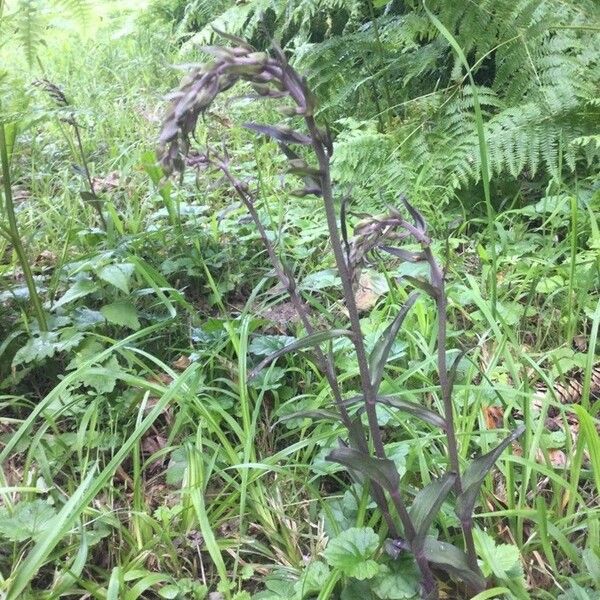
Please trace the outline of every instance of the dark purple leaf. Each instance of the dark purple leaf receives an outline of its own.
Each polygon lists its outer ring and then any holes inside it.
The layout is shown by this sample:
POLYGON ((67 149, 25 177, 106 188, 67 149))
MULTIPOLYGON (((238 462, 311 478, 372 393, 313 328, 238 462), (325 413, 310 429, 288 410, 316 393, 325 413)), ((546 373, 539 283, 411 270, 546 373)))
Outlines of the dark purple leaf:
POLYGON ((408 275, 402 276, 414 286, 422 290, 435 300, 439 297, 439 291, 430 283, 415 277, 408 275))
POLYGON ((352 421, 350 426, 348 430, 348 436, 350 448, 351 447, 355 449, 360 449, 361 441, 365 439, 362 422, 360 416, 356 416, 352 421))
POLYGON ((480 491, 481 486, 486 476, 492 468, 502 453, 510 444, 521 436, 525 430, 525 426, 522 425, 513 432, 494 449, 472 461, 465 471, 462 478, 462 491, 457 500, 456 513, 462 523, 471 518, 475 503, 480 491))
POLYGON ((211 25, 212 29, 221 37, 230 41, 234 43, 239 47, 251 52, 255 52, 255 48, 249 44, 246 40, 237 36, 230 34, 219 29, 211 25))
POLYGON ((331 411, 316 409, 311 410, 298 411, 284 416, 280 418, 272 425, 271 430, 277 425, 293 419, 302 418, 309 418, 319 420, 339 421, 339 415, 331 411))
POLYGON ((409 295, 404 305, 390 325, 384 331, 376 343, 369 357, 369 365, 371 373, 371 381, 375 394, 379 388, 385 367, 393 344, 405 318, 419 296, 418 292, 414 292, 409 295))
POLYGON ((416 536, 414 542, 418 547, 422 543, 429 530, 432 523, 439 511, 441 506, 451 490, 457 478, 457 474, 453 472, 448 472, 438 479, 431 482, 417 493, 415 497, 409 513, 416 531, 416 536))
POLYGON ((319 186, 312 186, 301 189, 293 190, 290 193, 291 195, 299 197, 304 197, 308 195, 312 195, 321 196, 323 192, 319 186))
POLYGON ((89 191, 80 191, 80 197, 86 202, 96 202, 99 200, 98 199, 97 195, 89 191))
POLYGON ((454 545, 440 541, 431 536, 427 536, 424 541, 423 551, 427 560, 435 566, 462 580, 468 585, 476 590, 483 590, 485 587, 485 580, 479 570, 473 571, 469 566, 468 559, 465 553, 454 545))
POLYGON ((394 463, 388 459, 381 459, 373 457, 353 448, 345 447, 335 449, 327 456, 327 460, 341 464, 350 469, 359 472, 367 478, 373 480, 390 493, 396 493, 399 485, 399 476, 394 463))
POLYGON ((425 260, 425 255, 421 252, 413 252, 409 251, 399 248, 387 246, 379 246, 380 249, 388 253, 398 257, 407 262, 415 263, 425 260))
POLYGON ((242 126, 248 129, 252 130, 267 136, 284 143, 292 143, 306 145, 311 145, 311 138, 308 136, 299 132, 295 131, 288 127, 282 126, 277 127, 264 125, 253 123, 247 123, 242 126))
MULTIPOLYGON (((429 409, 418 404, 389 395, 377 396, 377 402, 405 412, 428 423, 445 431, 446 429, 446 423, 443 417, 437 413, 429 409)), ((345 401, 344 404, 349 407, 363 401, 362 396, 356 396, 345 401)))
POLYGON ((414 208, 403 195, 401 200, 408 211, 413 218, 417 227, 425 234, 427 230, 427 225, 425 220, 421 213, 414 208))

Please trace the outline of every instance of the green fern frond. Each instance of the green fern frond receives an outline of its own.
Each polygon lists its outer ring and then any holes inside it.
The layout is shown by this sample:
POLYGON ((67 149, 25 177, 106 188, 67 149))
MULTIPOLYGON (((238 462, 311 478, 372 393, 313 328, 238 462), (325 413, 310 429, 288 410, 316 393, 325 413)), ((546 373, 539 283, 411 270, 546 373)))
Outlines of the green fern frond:
MULTIPOLYGON (((336 122, 339 130, 334 163, 337 180, 358 178, 363 186, 417 186, 426 173, 429 184, 447 196, 480 180, 480 154, 474 114, 473 94, 463 67, 448 44, 432 24, 420 1, 391 2, 372 12, 365 0, 252 0, 234 5, 232 0, 224 0, 222 5, 215 3, 211 19, 195 36, 194 42, 212 42, 213 26, 267 44, 269 35, 285 43, 296 66, 308 74, 311 86, 321 99, 321 116, 336 122), (339 119, 351 113, 358 122, 339 119), (265 26, 267 37, 259 38, 265 26)), ((482 0, 466 3, 428 0, 428 7, 456 38, 472 67, 485 123, 491 176, 527 177, 556 176, 561 167, 575 172, 580 164, 590 164, 600 157, 596 136, 600 101, 600 55, 595 32, 585 25, 600 19, 600 5, 594 0, 482 0)), ((206 5, 207 0, 196 0, 196 5, 206 5)))
POLYGON ((42 0, 19 0, 16 5, 16 9, 10 24, 15 29, 17 38, 22 48, 28 64, 32 66, 36 59, 39 46, 44 38, 46 24, 53 9, 62 9, 68 15, 77 19, 82 19, 89 14, 90 5, 88 0, 55 0, 52 6, 42 0))
POLYGON ((71 16, 78 19, 82 19, 90 15, 91 7, 90 0, 55 0, 56 6, 63 9, 71 16))
POLYGON ((21 0, 18 6, 14 21, 17 37, 22 47, 26 59, 29 65, 33 65, 37 54, 37 50, 43 38, 43 29, 44 21, 42 11, 43 8, 39 0, 21 0))

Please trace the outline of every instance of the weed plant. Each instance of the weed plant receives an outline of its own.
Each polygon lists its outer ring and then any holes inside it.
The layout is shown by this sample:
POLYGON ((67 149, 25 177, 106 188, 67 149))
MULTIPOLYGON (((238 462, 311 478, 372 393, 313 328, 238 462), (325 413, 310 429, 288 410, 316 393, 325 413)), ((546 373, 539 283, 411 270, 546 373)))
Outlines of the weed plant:
MULTIPOLYGON (((236 123, 275 123, 290 97, 265 103, 246 100, 247 82, 217 97, 195 132, 183 177, 164 178, 152 152, 162 116, 162 94, 178 83, 171 63, 197 63, 199 54, 149 12, 137 28, 121 3, 92 4, 86 22, 96 35, 78 35, 41 2, 2 3, 2 120, 9 133, 10 180, 16 221, 49 330, 40 328, 14 244, 0 235, 0 593, 9 598, 231 598, 237 600, 415 599, 425 581, 384 478, 346 466, 348 456, 380 466, 366 410, 349 308, 354 298, 370 377, 383 367, 377 389, 376 417, 390 477, 399 479, 400 496, 412 523, 443 486, 468 485, 468 470, 522 424, 526 432, 503 452, 481 485, 471 517, 477 570, 469 567, 469 543, 456 512, 457 490, 451 489, 428 527, 427 536, 455 547, 463 573, 450 573, 427 560, 441 597, 596 599, 599 581, 598 444, 595 387, 600 286, 597 172, 593 159, 593 3, 536 3, 516 15, 511 3, 473 3, 458 15, 453 3, 426 3, 464 53, 479 92, 486 146, 479 144, 469 77, 454 58, 458 54, 417 2, 365 7, 346 28, 320 15, 283 43, 295 72, 306 72, 323 102, 314 112, 315 126, 330 121, 334 153, 326 149, 343 269, 336 268, 322 194, 314 187, 320 168, 301 114, 288 122, 311 143, 279 147, 278 140, 236 123), (33 81, 45 79, 63 90, 81 130, 82 147, 107 226, 79 194, 86 186, 80 157, 65 137, 65 114, 33 81), (319 342, 303 323, 279 280, 261 236, 235 186, 248 195, 283 272, 295 288, 319 342), (30 67, 15 32, 14 6, 33 8, 19 17, 42 17, 30 67), (493 64, 505 55, 527 80, 526 90, 494 83, 493 64), (449 374, 459 469, 451 466, 442 377, 449 374), (579 369, 582 393, 566 405, 553 384, 570 385, 572 368, 579 369), (490 152, 490 215, 478 180, 485 148, 490 152), (444 311, 433 289, 428 248, 443 274, 444 311), (327 365, 335 366, 335 378, 352 430, 342 423, 327 365), (460 579, 479 569, 488 589, 476 595, 460 579), (397 192, 404 190, 423 221, 404 206, 397 192), (353 294, 344 301, 343 266, 347 269, 353 294), (431 242, 419 243, 405 226, 420 229, 431 242), (381 356, 393 327, 399 327, 385 361, 381 356), (513 107, 527 104, 517 123, 513 107), (374 44, 373 18, 383 45, 374 44), (494 315, 491 283, 498 284, 494 315), (304 195, 292 196, 298 178, 304 195)), ((200 28, 228 7, 227 3, 192 2, 184 19, 200 28)), ((231 5, 239 16, 260 3, 231 5)), ((302 15, 324 3, 301 3, 302 15)))

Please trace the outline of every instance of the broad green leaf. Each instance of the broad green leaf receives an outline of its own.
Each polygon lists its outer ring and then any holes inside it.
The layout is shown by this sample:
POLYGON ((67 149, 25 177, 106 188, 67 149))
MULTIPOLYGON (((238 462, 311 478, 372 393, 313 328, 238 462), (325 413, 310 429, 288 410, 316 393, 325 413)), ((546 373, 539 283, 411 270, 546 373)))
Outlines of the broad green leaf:
POLYGON ((253 337, 248 347, 249 352, 257 356, 267 356, 279 350, 296 341, 296 338, 291 336, 277 335, 258 335, 260 336, 253 337))
POLYGON ((107 265, 99 269, 97 272, 99 278, 111 284, 128 295, 130 290, 129 284, 135 268, 133 264, 129 263, 120 263, 107 265))
POLYGON ((431 482, 417 493, 409 512, 412 521, 416 531, 415 543, 419 545, 427 533, 441 506, 451 490, 455 482, 457 477, 456 473, 450 472, 445 474, 440 478, 431 482))
POLYGON ((158 595, 162 598, 169 600, 173 600, 178 598, 180 594, 180 590, 178 586, 173 584, 168 585, 164 586, 158 591, 158 595))
POLYGON ((386 456, 389 460, 393 461, 400 479, 406 474, 407 466, 407 458, 411 449, 411 441, 403 441, 401 442, 394 442, 390 444, 386 444, 385 447, 386 456))
POLYGON ((420 577, 415 565, 414 560, 411 556, 404 555, 404 556, 393 561, 388 565, 382 566, 379 573, 373 580, 369 582, 372 590, 378 598, 384 598, 387 600, 415 600, 419 597, 420 577))
POLYGON ((61 298, 52 305, 53 311, 77 299, 81 298, 97 291, 98 285, 89 279, 80 279, 73 284, 65 293, 61 298))
POLYGON ((375 600, 371 590, 372 586, 372 581, 366 580, 360 581, 353 579, 349 579, 346 584, 341 593, 340 600, 375 600))
POLYGON ((393 344, 405 318, 418 297, 418 293, 413 292, 408 298, 396 317, 383 333, 373 349, 369 357, 369 365, 371 373, 371 382, 375 392, 379 389, 385 366, 387 362, 393 344))
POLYGON ((16 505, 11 515, 6 508, 3 508, 0 514, 0 537, 13 542, 21 542, 30 539, 34 539, 38 538, 46 532, 52 519, 56 514, 56 509, 43 500, 39 499, 31 501, 21 501, 16 505))
POLYGON ((57 346, 59 341, 58 332, 40 332, 37 336, 30 338, 24 346, 17 351, 11 365, 15 366, 36 361, 40 361, 53 356, 57 351, 57 346))
POLYGON ((519 579, 523 580, 523 571, 521 563, 521 556, 517 546, 506 544, 497 544, 491 536, 485 532, 478 529, 474 529, 474 538, 478 555, 481 557, 483 564, 482 568, 485 575, 493 574, 497 578, 502 581, 519 579))
POLYGON ((323 587, 325 585, 330 574, 330 569, 323 562, 317 561, 313 561, 308 566, 300 579, 295 585, 294 589, 300 598, 304 598, 311 594, 318 593, 323 587))
POLYGON ((350 337, 353 334, 348 330, 330 330, 328 331, 318 332, 304 337, 288 345, 273 353, 261 361, 249 374, 249 379, 253 379, 261 369, 268 365, 278 358, 290 352, 316 346, 326 341, 344 336, 350 337))
POLYGON ((46 358, 53 357, 56 353, 65 352, 79 345, 84 338, 84 334, 73 327, 68 327, 57 331, 43 331, 28 340, 26 344, 18 350, 13 359, 12 365, 17 366, 21 364, 37 361, 42 361, 46 358))
POLYGON ((373 578, 379 571, 379 566, 373 557, 379 545, 379 538, 372 528, 350 528, 330 541, 324 553, 325 558, 330 566, 340 569, 344 575, 361 580, 373 578))
POLYGON ((279 573, 276 573, 267 577, 265 583, 266 589, 254 596, 254 600, 296 600, 298 597, 294 590, 295 582, 291 579, 290 579, 288 574, 283 572, 279 573))
POLYGON ((505 587, 495 587, 481 592, 472 598, 471 600, 490 600, 494 599, 503 600, 510 597, 511 593, 509 589, 505 587))
POLYGON ((301 289, 311 291, 319 291, 327 288, 341 286, 341 281, 337 272, 333 269, 327 269, 308 274, 303 280, 300 285, 301 289))
POLYGON ((597 590, 596 592, 589 588, 584 588, 578 585, 575 581, 571 579, 570 584, 570 589, 566 590, 565 593, 561 594, 557 597, 557 600, 597 600, 597 590))
POLYGON ((424 541, 423 551, 427 560, 439 568, 458 578, 472 587, 477 590, 482 590, 485 586, 485 581, 481 573, 473 571, 469 566, 467 557, 465 553, 457 547, 445 542, 440 541, 431 536, 427 536, 424 541))
POLYGON ((116 565, 111 572, 106 595, 106 600, 118 600, 123 577, 122 568, 116 565))
POLYGON ((113 324, 127 327, 133 330, 136 330, 140 328, 140 324, 135 306, 130 301, 122 300, 103 306, 100 311, 107 321, 113 324))
POLYGON ((510 444, 521 436, 525 430, 525 426, 520 426, 494 449, 472 461, 465 471, 462 478, 462 493, 458 496, 456 508, 456 513, 460 520, 463 521, 471 517, 476 500, 483 482, 486 476, 489 472, 502 453, 510 444))
POLYGON ((81 369, 81 380, 83 384, 92 388, 99 394, 105 394, 113 391, 120 374, 122 373, 117 357, 113 355, 100 367, 94 367, 86 369, 81 369))
POLYGON ((92 310, 84 306, 79 306, 72 311, 71 316, 74 325, 75 325, 80 329, 90 329, 97 325, 104 323, 104 319, 99 311, 92 310))
MULTIPOLYGON (((329 497, 326 502, 327 509, 321 512, 321 516, 324 521, 325 531, 329 537, 333 537, 342 531, 356 525, 356 521, 359 510, 359 499, 363 489, 360 484, 356 483, 344 492, 343 498, 335 497, 329 497)), ((374 508, 374 502, 368 508, 374 508)))
POLYGON ((183 480, 184 474, 187 467, 187 457, 185 451, 181 448, 176 448, 171 454, 166 473, 166 484, 172 486, 179 486, 183 480))
POLYGON ((373 457, 353 448, 345 447, 335 449, 327 456, 327 460, 341 464, 352 470, 358 471, 367 478, 375 481, 389 492, 394 493, 398 490, 399 482, 399 476, 394 462, 388 459, 381 459, 373 457))

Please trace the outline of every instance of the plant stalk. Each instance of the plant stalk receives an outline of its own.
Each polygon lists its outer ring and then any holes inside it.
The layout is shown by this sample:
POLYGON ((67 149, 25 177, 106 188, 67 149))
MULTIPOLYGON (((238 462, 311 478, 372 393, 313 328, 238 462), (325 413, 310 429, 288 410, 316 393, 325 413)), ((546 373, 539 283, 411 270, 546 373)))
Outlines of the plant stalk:
POLYGON ((74 118, 71 123, 73 127, 75 134, 78 148, 87 182, 91 193, 94 198, 92 203, 101 221, 104 231, 107 231, 108 227, 105 216, 102 211, 101 202, 96 193, 95 188, 85 153, 83 147, 80 131, 77 123, 74 118))
MULTIPOLYGON (((307 308, 299 294, 298 289, 294 276, 285 267, 277 255, 257 212, 252 198, 243 184, 232 175, 227 166, 222 160, 216 164, 231 184, 248 211, 256 227, 280 282, 285 287, 296 312, 309 335, 315 331, 309 316, 307 308)), ((352 421, 342 397, 331 357, 324 354, 317 345, 315 349, 315 356, 319 367, 326 377, 344 425, 349 431, 352 426, 352 421)), ((390 536, 397 537, 398 533, 389 511, 383 490, 377 482, 371 481, 373 496, 386 522, 390 536)), ((368 443, 361 428, 361 435, 357 440, 361 451, 368 452, 368 443)))
MULTIPOLYGON (((437 359, 438 375, 444 410, 444 416, 446 423, 446 433, 448 448, 448 452, 451 470, 456 473, 454 488, 456 495, 462 494, 462 483, 458 447, 454 418, 452 398, 452 383, 448 375, 446 350, 447 338, 447 301, 444 278, 444 274, 434 257, 431 249, 428 245, 423 251, 430 266, 431 283, 437 291, 436 303, 438 316, 437 349, 437 359)), ((473 527, 472 516, 461 522, 469 564, 474 571, 479 571, 473 534, 473 527)))
MULTIPOLYGON (((367 416, 372 440, 376 455, 379 459, 385 459, 386 455, 377 418, 376 409, 377 400, 375 391, 371 383, 371 376, 364 343, 358 310, 356 304, 349 267, 346 261, 338 227, 331 183, 329 161, 321 140, 321 135, 313 117, 306 114, 305 120, 312 139, 312 145, 319 165, 321 185, 321 191, 324 202, 327 222, 332 248, 341 280, 351 327, 353 334, 352 338, 356 354, 367 416)), ((414 539, 416 532, 405 505, 398 493, 393 501, 404 528, 404 534, 410 542, 414 539)))
POLYGON ((5 200, 4 205, 9 227, 10 237, 27 286, 34 311, 38 321, 38 326, 41 331, 48 331, 48 327, 45 313, 35 283, 33 276, 20 235, 15 213, 11 187, 10 168, 6 138, 5 123, 0 121, 0 156, 2 168, 2 175, 5 200))

